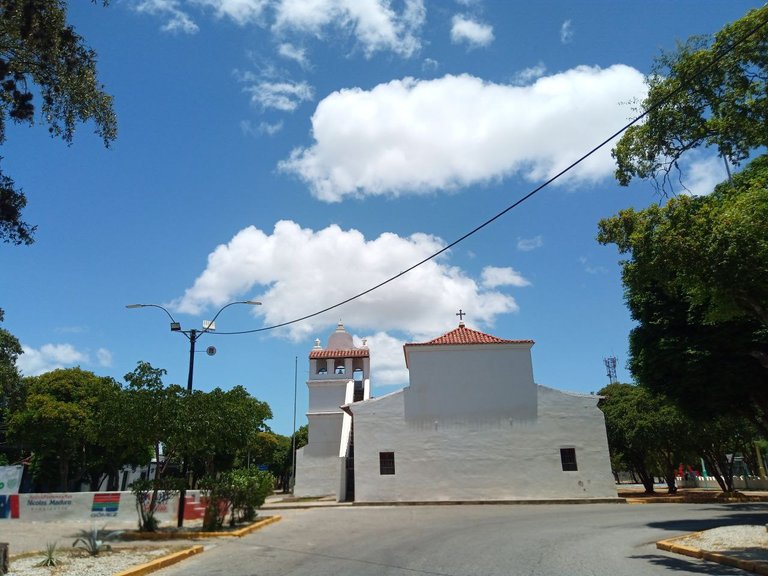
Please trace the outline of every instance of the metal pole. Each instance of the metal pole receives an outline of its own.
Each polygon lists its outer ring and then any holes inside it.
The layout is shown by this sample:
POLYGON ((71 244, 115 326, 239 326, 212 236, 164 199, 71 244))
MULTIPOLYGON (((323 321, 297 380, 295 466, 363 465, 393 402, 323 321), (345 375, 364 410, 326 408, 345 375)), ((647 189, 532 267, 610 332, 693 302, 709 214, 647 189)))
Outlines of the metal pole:
MULTIPOLYGON (((179 504, 177 518, 177 527, 183 527, 184 518, 186 503, 186 489, 188 485, 189 466, 188 457, 184 454, 182 468, 183 483, 179 495, 179 504)), ((187 391, 191 394, 193 387, 195 345, 198 335, 198 331, 192 328, 189 332, 190 347, 189 366, 188 374, 187 391)))
POLYGON ((195 346, 198 335, 197 330, 193 329, 189 330, 190 348, 189 367, 188 374, 187 391, 192 393, 193 385, 194 359, 195 350, 195 346))
POLYGON ((296 471, 296 419, 297 397, 297 366, 298 358, 296 355, 295 359, 294 382, 294 393, 293 416, 293 425, 292 448, 292 471, 290 483, 290 490, 292 494, 295 483, 296 471))

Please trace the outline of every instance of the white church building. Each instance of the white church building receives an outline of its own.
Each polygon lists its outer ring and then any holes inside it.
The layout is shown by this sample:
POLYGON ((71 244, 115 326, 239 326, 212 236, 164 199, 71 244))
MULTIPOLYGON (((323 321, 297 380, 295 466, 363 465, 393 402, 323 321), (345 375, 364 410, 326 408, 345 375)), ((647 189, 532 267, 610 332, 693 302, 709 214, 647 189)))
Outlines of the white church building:
POLYGON ((367 346, 356 348, 341 322, 323 349, 318 339, 310 354, 308 429, 309 443, 297 452, 295 497, 334 495, 339 501, 380 502, 479 501, 615 499, 617 495, 611 471, 604 418, 597 406, 598 396, 563 392, 534 383, 531 356, 532 340, 506 340, 468 328, 461 321, 457 328, 428 342, 405 344, 404 351, 410 386, 375 399, 370 397, 370 356, 367 346))

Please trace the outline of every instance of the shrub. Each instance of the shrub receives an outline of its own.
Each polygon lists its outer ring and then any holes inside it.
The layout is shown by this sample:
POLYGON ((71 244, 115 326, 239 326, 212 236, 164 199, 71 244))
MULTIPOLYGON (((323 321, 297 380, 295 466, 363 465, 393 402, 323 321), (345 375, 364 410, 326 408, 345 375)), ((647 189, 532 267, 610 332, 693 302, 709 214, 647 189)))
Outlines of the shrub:
POLYGON ((215 530, 222 527, 228 513, 230 518, 230 526, 234 526, 237 522, 254 520, 257 514, 256 510, 261 506, 274 487, 274 476, 268 472, 251 469, 238 469, 221 474, 216 477, 209 477, 202 480, 200 486, 208 502, 204 522, 205 530, 215 530))
POLYGON ((139 531, 156 532, 159 522, 155 516, 158 508, 161 504, 166 503, 178 495, 184 479, 168 477, 163 477, 155 480, 140 479, 133 482, 130 486, 132 492, 136 498, 136 506, 139 517, 139 531))

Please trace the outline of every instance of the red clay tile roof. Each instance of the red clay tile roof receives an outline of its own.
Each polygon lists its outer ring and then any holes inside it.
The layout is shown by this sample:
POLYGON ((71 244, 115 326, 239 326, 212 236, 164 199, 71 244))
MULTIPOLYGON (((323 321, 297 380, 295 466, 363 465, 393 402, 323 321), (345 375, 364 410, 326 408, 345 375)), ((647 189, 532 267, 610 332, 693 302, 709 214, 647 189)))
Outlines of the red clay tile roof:
POLYGON ((467 328, 462 323, 459 327, 439 337, 424 343, 409 343, 404 346, 450 345, 483 344, 505 344, 514 343, 518 344, 525 343, 529 343, 533 344, 534 340, 509 340, 503 339, 475 330, 467 328))
POLYGON ((362 349, 332 350, 327 350, 323 349, 319 350, 311 350, 309 357, 311 359, 345 358, 354 358, 369 357, 369 351, 366 347, 362 349))

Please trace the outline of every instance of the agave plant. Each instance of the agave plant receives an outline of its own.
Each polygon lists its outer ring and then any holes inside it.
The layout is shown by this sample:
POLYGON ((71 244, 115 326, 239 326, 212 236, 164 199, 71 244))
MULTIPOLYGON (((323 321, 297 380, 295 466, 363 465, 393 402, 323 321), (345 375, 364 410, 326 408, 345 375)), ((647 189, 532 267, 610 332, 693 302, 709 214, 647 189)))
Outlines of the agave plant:
POLYGON ((43 553, 45 557, 36 565, 42 567, 55 567, 59 564, 59 560, 57 546, 57 542, 47 542, 45 550, 43 553))
POLYGON ((73 543, 72 547, 80 547, 84 549, 92 556, 96 556, 103 551, 111 551, 111 546, 105 542, 119 537, 124 531, 123 530, 111 531, 105 531, 106 525, 98 530, 94 524, 90 530, 80 530, 80 536, 73 543))

